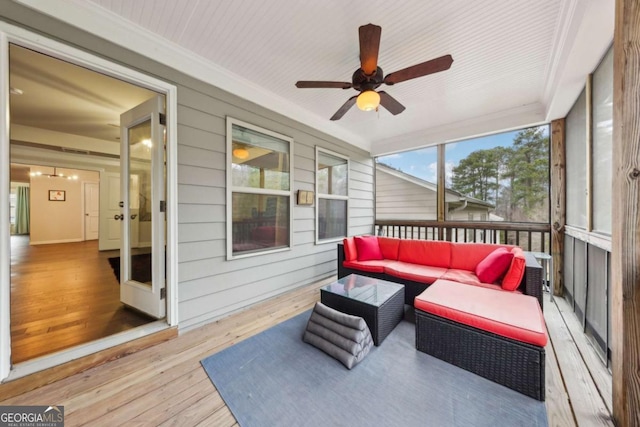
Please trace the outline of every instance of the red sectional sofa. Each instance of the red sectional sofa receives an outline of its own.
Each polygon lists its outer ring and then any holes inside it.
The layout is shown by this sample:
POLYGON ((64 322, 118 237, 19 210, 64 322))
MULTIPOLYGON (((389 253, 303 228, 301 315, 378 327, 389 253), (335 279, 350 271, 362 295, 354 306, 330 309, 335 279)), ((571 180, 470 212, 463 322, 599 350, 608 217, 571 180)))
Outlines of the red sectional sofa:
POLYGON ((353 273, 405 284, 405 304, 414 305, 414 299, 436 280, 443 279, 460 283, 503 291, 523 293, 537 298, 541 308, 543 307, 542 292, 542 268, 531 254, 524 252, 516 246, 475 243, 456 243, 444 241, 415 240, 370 236, 347 237, 338 247, 338 273, 339 279, 353 273))

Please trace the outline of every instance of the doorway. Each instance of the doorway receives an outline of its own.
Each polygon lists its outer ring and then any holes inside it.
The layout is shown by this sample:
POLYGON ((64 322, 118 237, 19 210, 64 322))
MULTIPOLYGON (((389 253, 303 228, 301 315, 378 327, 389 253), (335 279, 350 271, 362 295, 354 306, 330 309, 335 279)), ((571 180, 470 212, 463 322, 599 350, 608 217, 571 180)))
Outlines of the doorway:
MULTIPOLYGON (((3 333, 10 324, 10 339, 2 341, 2 379, 5 375, 7 342, 11 343, 11 363, 16 364, 42 357, 59 355, 63 349, 76 348, 76 354, 84 353, 78 346, 105 339, 113 334, 160 322, 167 327, 175 322, 175 311, 170 303, 169 318, 164 314, 149 316, 140 309, 138 301, 121 302, 122 285, 132 267, 130 249, 123 274, 116 271, 125 247, 131 248, 131 227, 119 227, 119 248, 101 251, 98 245, 102 231, 101 179, 84 180, 75 187, 63 169, 89 170, 97 176, 109 173, 122 176, 123 168, 137 167, 145 160, 122 157, 120 115, 152 98, 164 107, 170 96, 175 103, 175 89, 162 84, 152 90, 92 70, 22 46, 17 43, 9 43, 9 64, 2 64, 9 70, 10 96, 10 162, 34 165, 34 169, 54 165, 53 170, 30 177, 32 207, 46 211, 48 217, 44 224, 29 223, 50 233, 47 239, 33 240, 33 226, 28 234, 10 237, 5 233, 1 237, 10 241, 11 269, 10 292, 10 322, 0 318, 3 333), (34 191, 34 181, 46 178, 44 186, 46 200, 34 191), (57 215, 74 203, 78 204, 77 214, 57 215), (71 223, 72 232, 54 235, 71 223)), ((154 229, 150 228, 152 206, 148 206, 148 212, 137 220, 138 227, 148 231, 146 242, 139 239, 135 249, 153 254, 160 259, 151 268, 156 274, 150 283, 135 281, 137 285, 173 284, 171 269, 164 267, 166 231, 174 228, 166 222, 165 211, 152 217, 160 224, 154 229)), ((175 132, 163 133, 155 147, 159 161, 154 167, 163 173, 145 176, 148 189, 162 191, 148 197, 138 186, 127 201, 146 199, 165 203, 166 171, 171 168, 170 154, 165 147, 174 145, 175 132)), ((119 180, 132 191, 129 177, 119 180)), ((44 362, 32 370, 38 370, 55 364, 44 362)), ((148 333, 142 330, 130 336, 136 338, 148 333)), ((91 58, 92 68, 100 63, 97 58, 91 58)), ((154 80, 138 75, 136 81, 154 80)), ((124 202, 125 194, 120 192, 120 202, 124 202)), ((109 71, 117 67, 110 63, 109 71)), ((100 344, 90 346, 99 350, 100 344)), ((147 331, 159 329, 156 325, 147 331)), ((3 266, 9 263, 3 258, 3 266)), ((62 51, 73 51, 65 47, 62 51)))

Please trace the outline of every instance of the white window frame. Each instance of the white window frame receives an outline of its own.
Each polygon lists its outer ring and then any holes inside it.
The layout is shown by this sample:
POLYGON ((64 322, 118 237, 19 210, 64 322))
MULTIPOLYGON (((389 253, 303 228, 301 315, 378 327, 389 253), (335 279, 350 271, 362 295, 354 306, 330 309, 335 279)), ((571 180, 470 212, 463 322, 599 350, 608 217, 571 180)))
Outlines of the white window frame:
POLYGON ((227 260, 239 259, 286 251, 290 251, 293 246, 293 209, 294 201, 293 194, 294 150, 294 142, 293 138, 228 116, 226 118, 226 153, 227 157, 226 166, 227 171, 226 176, 226 220, 227 260), (245 253, 233 254, 233 207, 232 205, 234 192, 243 193, 282 196, 289 197, 289 245, 283 248, 267 249, 245 253), (289 145, 289 190, 276 190, 248 187, 233 186, 232 166, 233 162, 232 150, 233 134, 233 125, 240 126, 287 142, 289 145))
MULTIPOLYGON (((83 357, 162 330, 178 325, 178 300, 177 285, 178 281, 177 260, 177 104, 177 89, 174 85, 115 62, 19 27, 0 21, 0 122, 0 158, 4 162, 0 167, 0 196, 7 201, 10 186, 9 163, 10 142, 9 97, 9 43, 15 44, 151 90, 166 95, 167 145, 167 169, 166 186, 167 196, 167 258, 174 261, 166 265, 167 314, 165 318, 134 329, 70 348, 50 355, 16 364, 11 367, 10 360, 11 337, 10 332, 10 279, 9 275, 10 247, 9 227, 0 227, 0 381, 6 378, 12 380, 83 357)), ((9 203, 0 203, 0 223, 9 224, 9 203)))
POLYGON ((325 239, 319 239, 319 199, 342 200, 346 201, 346 234, 348 235, 349 231, 349 197, 351 173, 350 172, 350 161, 349 157, 332 151, 327 149, 316 146, 315 161, 315 243, 318 244, 332 243, 342 241, 347 235, 343 236, 325 239), (321 194, 319 190, 318 167, 319 153, 323 153, 332 156, 346 160, 347 166, 347 194, 345 195, 321 194))

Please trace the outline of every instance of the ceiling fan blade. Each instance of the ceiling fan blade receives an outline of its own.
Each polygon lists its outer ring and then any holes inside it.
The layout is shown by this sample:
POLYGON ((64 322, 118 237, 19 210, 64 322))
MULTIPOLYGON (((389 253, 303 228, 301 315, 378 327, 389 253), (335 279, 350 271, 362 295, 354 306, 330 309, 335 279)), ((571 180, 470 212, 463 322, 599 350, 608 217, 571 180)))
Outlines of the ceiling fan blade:
POLYGON ((331 118, 332 121, 338 120, 356 103, 357 95, 348 99, 338 110, 331 118))
POLYGON ((319 81, 318 81, 299 81, 295 84, 297 88, 333 88, 348 89, 352 87, 352 84, 348 82, 319 81))
POLYGON ((449 69, 453 61, 451 55, 446 55, 441 57, 412 66, 406 68, 389 74, 385 77, 384 82, 385 84, 390 85, 412 79, 424 76, 449 69))
POLYGON ((377 92, 380 96, 380 104, 384 107, 390 112, 394 115, 397 115, 405 110, 405 106, 401 104, 394 98, 384 91, 377 92))
POLYGON ((375 74, 377 67, 381 33, 381 27, 373 24, 368 24, 363 26, 359 27, 360 53, 361 68, 367 76, 375 74))

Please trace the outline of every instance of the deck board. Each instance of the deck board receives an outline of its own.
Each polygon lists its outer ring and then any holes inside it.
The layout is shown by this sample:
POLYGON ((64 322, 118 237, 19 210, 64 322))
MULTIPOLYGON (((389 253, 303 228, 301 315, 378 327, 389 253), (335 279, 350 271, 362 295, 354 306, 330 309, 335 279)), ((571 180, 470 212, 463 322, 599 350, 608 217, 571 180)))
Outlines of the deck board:
POLYGON ((611 415, 599 393, 596 386, 564 321, 558 308, 545 310, 549 334, 551 338, 564 383, 570 399, 572 409, 579 426, 613 426, 611 415))
MULTIPOLYGON (((568 427, 573 427, 577 425, 571 406, 571 402, 564 383, 555 353, 556 350, 553 342, 550 339, 545 349, 546 358, 545 362, 546 398, 545 402, 547 410, 548 420, 549 426, 568 427)), ((556 304, 550 304, 545 301, 545 316, 548 330, 556 329, 560 326, 553 323, 561 320, 561 316, 550 316, 549 311, 557 311, 556 304)))
MULTIPOLYGON (((238 424, 200 365, 200 360, 300 313, 311 308, 319 298, 318 288, 334 279, 329 279, 291 291, 204 326, 181 333, 178 337, 39 388, 0 402, 0 404, 39 404, 43 402, 65 405, 66 426, 91 425, 193 425, 231 427, 238 424)), ((580 353, 587 348, 579 349, 563 316, 573 315, 545 301, 545 315, 551 340, 546 349, 546 382, 547 398, 546 403, 550 426, 612 425, 608 408, 602 399, 580 353)), ((0 396, 5 385, 0 385, 0 396)), ((602 375, 602 381, 606 382, 606 375, 602 375)))
POLYGON ((571 308, 567 301, 561 298, 556 298, 557 302, 557 306, 573 339, 580 353, 581 357, 585 360, 586 366, 590 373, 595 384, 609 411, 612 412, 612 376, 598 355, 592 344, 584 333, 581 323, 573 313, 571 308))

